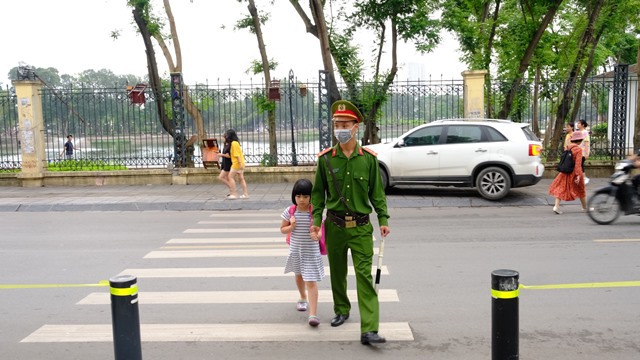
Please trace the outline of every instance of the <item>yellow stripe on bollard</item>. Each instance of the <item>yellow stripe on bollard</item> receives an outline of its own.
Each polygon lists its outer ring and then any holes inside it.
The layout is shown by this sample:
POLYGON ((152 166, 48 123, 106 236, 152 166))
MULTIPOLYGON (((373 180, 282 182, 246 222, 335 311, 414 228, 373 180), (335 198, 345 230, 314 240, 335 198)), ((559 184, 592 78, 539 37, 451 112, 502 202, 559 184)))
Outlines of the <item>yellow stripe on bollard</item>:
POLYGON ((517 298, 519 295, 519 290, 505 291, 501 291, 492 289, 491 292, 492 297, 496 299, 510 299, 517 298))
POLYGON ((0 284, 0 289, 26 289, 47 288, 59 288, 82 287, 96 287, 109 286, 109 280, 102 280, 97 283, 93 284, 11 284, 7 285, 3 284, 0 284))
POLYGON ((117 288, 111 287, 110 290, 111 295, 118 296, 132 296, 137 294, 138 292, 138 285, 134 285, 128 288, 117 288))

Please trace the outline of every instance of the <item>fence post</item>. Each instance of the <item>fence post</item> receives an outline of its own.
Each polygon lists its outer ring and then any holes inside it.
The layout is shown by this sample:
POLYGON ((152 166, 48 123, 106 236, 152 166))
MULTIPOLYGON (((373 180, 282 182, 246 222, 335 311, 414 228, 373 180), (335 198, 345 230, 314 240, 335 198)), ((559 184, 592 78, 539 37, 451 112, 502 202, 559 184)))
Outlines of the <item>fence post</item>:
POLYGON ((35 76, 30 69, 21 69, 32 75, 24 77, 22 80, 15 80, 12 82, 16 91, 19 121, 19 140, 21 151, 21 171, 17 176, 21 181, 22 187, 40 187, 44 185, 44 172, 47 162, 45 150, 45 131, 43 119, 42 102, 41 91, 42 85, 40 81, 35 79, 35 76))
POLYGON ((115 360, 142 360, 141 345, 140 326, 138 304, 138 295, 137 278, 130 275, 119 275, 109 279, 110 283, 112 322, 113 336, 115 356, 115 360))
POLYGON ((491 275, 492 313, 492 360, 510 360, 519 358, 519 301, 518 296, 519 280, 519 273, 513 270, 499 269, 501 270, 494 270, 491 275))
POLYGON ((486 115, 484 103, 485 104, 484 90, 485 75, 489 72, 485 70, 471 70, 462 72, 463 80, 463 100, 464 118, 482 118, 486 115))

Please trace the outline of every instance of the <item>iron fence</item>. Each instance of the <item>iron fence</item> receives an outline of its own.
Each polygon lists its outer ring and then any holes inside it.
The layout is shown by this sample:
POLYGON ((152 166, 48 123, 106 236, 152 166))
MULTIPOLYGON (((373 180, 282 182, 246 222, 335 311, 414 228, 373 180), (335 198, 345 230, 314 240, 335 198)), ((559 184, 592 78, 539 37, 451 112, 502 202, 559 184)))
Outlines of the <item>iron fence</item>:
MULTIPOLYGON (((127 89, 123 88, 78 88, 43 89, 42 93, 47 162, 52 166, 68 166, 61 155, 66 136, 73 133, 77 149, 75 167, 81 169, 89 162, 92 168, 113 165, 135 168, 165 167, 171 163, 174 150, 173 138, 163 129, 157 113, 158 102, 148 88, 143 93, 142 102, 134 103, 127 89)), ((202 114, 206 134, 211 138, 218 138, 227 129, 232 128, 237 131, 248 164, 268 164, 270 160, 269 152, 268 113, 264 109, 265 96, 270 90, 261 83, 229 84, 197 84, 189 87, 190 97, 202 114)), ((384 141, 397 137, 415 126, 439 119, 463 117, 463 84, 461 80, 449 81, 397 81, 392 84, 378 113, 379 136, 384 141)), ((278 164, 292 164, 294 152, 298 164, 315 164, 316 155, 321 149, 320 130, 326 117, 321 116, 321 82, 290 80, 285 79, 277 90, 280 100, 275 102, 275 135, 277 143, 278 164)), ((578 117, 586 119, 592 131, 592 156, 611 156, 607 133, 613 84, 602 79, 588 82, 583 91, 578 117)), ((555 115, 560 84, 539 84, 537 101, 533 100, 534 84, 521 84, 510 118, 515 121, 537 124, 543 137, 555 115)), ((0 91, 0 169, 20 169, 18 121, 15 95, 8 91, 0 91)), ((488 113, 494 113, 501 103, 504 85, 494 80, 488 99, 488 113)), ((185 134, 188 138, 196 133, 194 119, 185 112, 185 134)), ((358 95, 363 103, 371 94, 372 84, 363 82, 358 95)), ((197 166, 202 166, 201 153, 196 145, 192 161, 197 166)), ((164 106, 171 117, 170 92, 167 88, 164 106)), ((349 97, 344 84, 338 84, 344 96, 349 97)))
MULTIPOLYGON (((583 118, 589 125, 591 137, 590 150, 590 159, 612 160, 624 157, 623 151, 616 153, 612 150, 612 130, 610 126, 612 122, 612 105, 615 99, 613 78, 600 76, 589 78, 582 89, 577 86, 570 95, 572 99, 580 98, 580 104, 575 117, 576 121, 583 118)), ((559 105, 558 99, 561 99, 564 83, 556 83, 546 82, 537 84, 529 82, 524 82, 518 86, 511 111, 507 118, 513 121, 519 122, 530 123, 544 141, 544 157, 548 156, 550 149, 554 148, 550 142, 559 105)), ((490 84, 488 91, 487 111, 490 116, 499 112, 504 101, 504 95, 508 87, 504 82, 495 81, 490 84)), ((633 126, 637 109, 634 99, 625 97, 622 101, 635 106, 626 113, 625 128, 622 135, 628 145, 633 143, 633 126)), ((638 89, 638 82, 636 78, 622 85, 631 89, 638 89)), ((557 145, 556 157, 562 150, 563 137, 557 145)), ((629 145, 627 150, 633 150, 629 145)))
POLYGON ((6 90, 0 90, 0 170, 5 171, 11 171, 19 169, 21 167, 19 134, 18 123, 17 100, 15 94, 12 93, 8 87, 6 90))

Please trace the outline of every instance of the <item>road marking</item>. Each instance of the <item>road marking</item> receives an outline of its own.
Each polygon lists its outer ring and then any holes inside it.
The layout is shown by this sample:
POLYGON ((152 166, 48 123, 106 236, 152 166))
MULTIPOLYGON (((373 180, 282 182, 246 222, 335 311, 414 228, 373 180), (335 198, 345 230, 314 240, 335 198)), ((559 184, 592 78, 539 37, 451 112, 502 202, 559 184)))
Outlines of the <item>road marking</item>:
POLYGON ((627 242, 640 242, 640 239, 599 239, 597 240, 593 240, 594 242, 605 243, 627 242))
MULTIPOLYGON (((278 303, 287 303, 294 302, 299 298, 299 294, 297 290, 275 290, 273 291, 205 291, 155 292, 139 292, 138 301, 142 304, 146 305, 193 304, 255 304, 278 303)), ((88 295, 77 303, 77 305, 105 305, 110 304, 110 294, 107 292, 95 292, 88 295)), ((399 302, 397 291, 393 289, 380 289, 378 295, 379 302, 399 302)), ((319 290, 318 302, 323 303, 333 303, 331 290, 319 290)), ((357 294, 356 290, 347 290, 349 299, 357 299, 357 294)))
POLYGON ((282 244, 271 244, 267 245, 263 244, 257 245, 240 245, 236 244, 228 245, 192 245, 170 246, 163 246, 159 248, 169 250, 173 249, 177 250, 182 249, 226 249, 233 248, 231 249, 244 248, 288 248, 286 243, 282 242, 282 244))
MULTIPOLYGON (((205 221, 200 221, 197 223, 202 225, 206 224, 227 225, 247 225, 247 220, 239 220, 237 221, 229 220, 222 220, 216 221, 217 220, 205 221)), ((271 224, 278 228, 281 223, 282 219, 277 219, 275 220, 251 220, 250 223, 253 224, 271 224)))
POLYGON ((159 258, 167 259, 172 258, 203 258, 226 257, 284 257, 288 256, 288 251, 285 247, 281 249, 261 249, 259 252, 254 249, 224 250, 190 250, 168 251, 152 251, 143 257, 146 259, 159 258))
MULTIPOLYGON (((138 268, 126 269, 118 275, 133 275, 139 278, 205 278, 250 277, 288 277, 293 275, 290 273, 284 274, 284 267, 237 267, 233 268, 138 268)), ((348 276, 354 276, 355 274, 353 266, 348 266, 348 276)), ((382 275, 389 275, 388 267, 383 266, 381 271, 382 275)), ((330 268, 326 265, 324 269, 326 275, 330 275, 330 268)))
POLYGON ((285 235, 278 237, 251 238, 187 238, 183 238, 171 239, 166 243, 171 244, 206 244, 229 243, 274 243, 285 242, 285 235))
POLYGON ((279 228, 274 227, 262 228, 249 228, 243 227, 245 228, 214 228, 192 229, 187 229, 182 233, 263 233, 271 235, 277 234, 281 234, 279 228))
MULTIPOLYGON (((288 249, 284 248, 279 249, 261 249, 257 251, 253 249, 223 250, 172 250, 152 251, 143 257, 146 259, 152 259, 187 258, 204 258, 227 257, 284 257, 288 256, 288 249)), ((378 248, 374 248, 374 254, 378 254, 378 248)))
MULTIPOLYGON (((315 328, 310 327, 304 322, 293 324, 284 324, 280 323, 266 324, 141 324, 141 341, 146 342, 229 342, 233 341, 244 342, 301 342, 306 341, 321 342, 355 342, 360 340, 360 323, 348 322, 339 327, 331 328, 326 322, 315 328)), ((113 342, 112 324, 94 324, 92 325, 45 325, 20 341, 24 343, 103 342, 113 342)), ((413 341, 414 339, 410 326, 407 322, 383 322, 379 324, 380 334, 386 337, 387 341, 413 341)))
MULTIPOLYGON (((236 218, 240 217, 244 218, 255 217, 279 217, 282 213, 282 211, 276 211, 272 212, 266 211, 254 213, 240 212, 217 212, 213 214, 209 215, 209 217, 218 218, 216 217, 227 218, 231 217, 236 218)), ((246 220, 244 223, 247 224, 246 220)))

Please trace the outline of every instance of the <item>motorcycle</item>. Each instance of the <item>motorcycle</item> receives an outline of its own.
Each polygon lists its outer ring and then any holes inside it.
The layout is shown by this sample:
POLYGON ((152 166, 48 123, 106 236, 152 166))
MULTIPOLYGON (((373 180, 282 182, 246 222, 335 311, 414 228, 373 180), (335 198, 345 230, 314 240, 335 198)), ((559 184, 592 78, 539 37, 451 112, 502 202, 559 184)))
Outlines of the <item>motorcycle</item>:
POLYGON ((610 178, 610 184, 595 191, 588 201, 588 215, 590 219, 599 224, 604 225, 612 223, 619 217, 622 212, 625 215, 640 214, 639 208, 635 205, 638 201, 636 189, 631 184, 631 179, 630 172, 634 168, 632 160, 622 160, 616 164, 614 173, 610 178))

